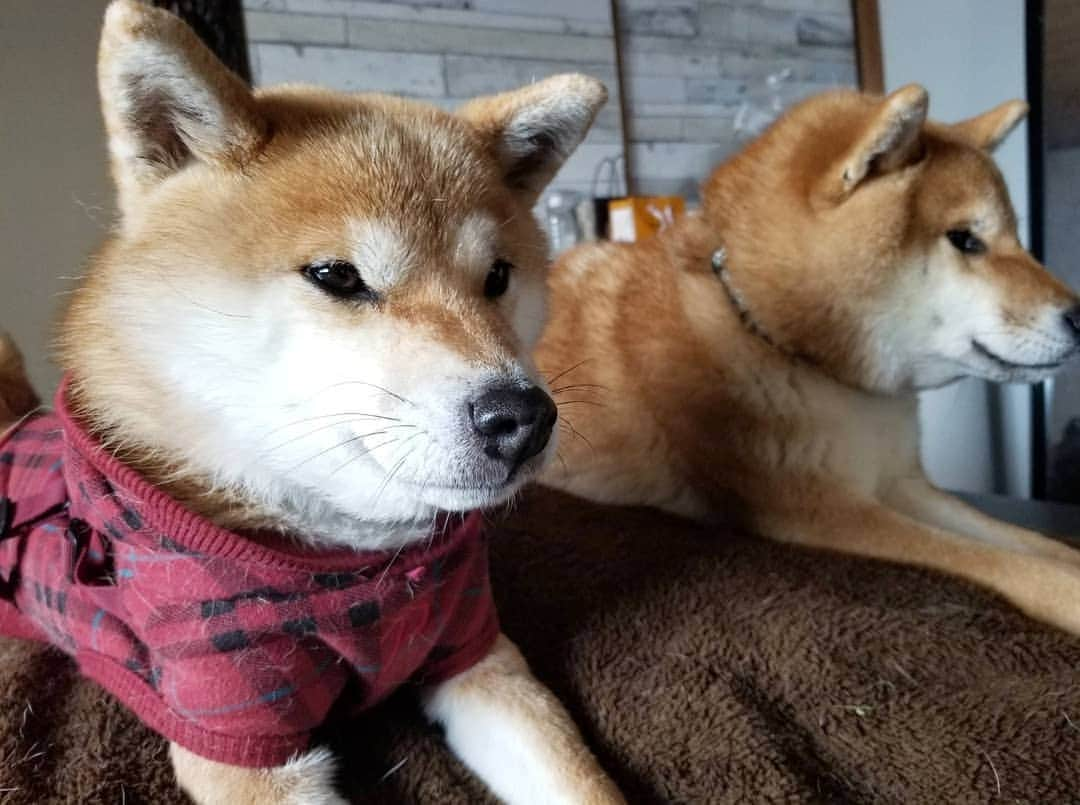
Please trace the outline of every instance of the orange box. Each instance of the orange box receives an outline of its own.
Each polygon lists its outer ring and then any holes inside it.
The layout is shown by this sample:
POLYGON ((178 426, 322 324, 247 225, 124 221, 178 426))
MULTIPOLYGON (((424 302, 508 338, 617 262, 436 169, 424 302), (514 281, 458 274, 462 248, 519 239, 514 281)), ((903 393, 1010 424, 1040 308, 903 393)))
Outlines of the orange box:
POLYGON ((650 196, 640 197, 634 196, 609 201, 608 220, 608 231, 610 240, 625 242, 639 242, 653 236, 657 232, 669 226, 685 213, 685 200, 680 196, 650 196))

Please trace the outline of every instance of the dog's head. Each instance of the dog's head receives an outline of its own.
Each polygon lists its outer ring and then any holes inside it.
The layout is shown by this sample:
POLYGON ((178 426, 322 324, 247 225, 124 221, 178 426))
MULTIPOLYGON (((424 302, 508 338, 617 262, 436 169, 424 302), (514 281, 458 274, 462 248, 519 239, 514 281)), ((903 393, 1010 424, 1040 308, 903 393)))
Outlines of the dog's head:
POLYGON ((551 454, 556 410, 529 356, 543 323, 547 244, 530 211, 539 193, 583 137, 606 94, 600 82, 581 76, 559 76, 511 93, 472 102, 455 114, 399 99, 287 87, 252 92, 213 57, 177 18, 124 0, 108 10, 98 68, 121 220, 116 233, 98 256, 66 319, 62 347, 88 414, 117 441, 266 503, 292 510, 380 523, 428 519, 437 510, 462 510, 505 501, 551 454))
POLYGON ((1036 381, 1051 374, 1080 347, 1080 300, 1025 251, 1018 239, 1016 218, 1002 177, 989 154, 1027 113, 1025 103, 1009 102, 978 117, 950 126, 926 121, 928 94, 919 86, 908 86, 883 99, 848 92, 826 94, 802 104, 708 182, 705 205, 737 242, 730 247, 730 280, 756 324, 790 352, 804 357, 845 382, 881 393, 933 387, 967 375, 1002 381, 1036 381))

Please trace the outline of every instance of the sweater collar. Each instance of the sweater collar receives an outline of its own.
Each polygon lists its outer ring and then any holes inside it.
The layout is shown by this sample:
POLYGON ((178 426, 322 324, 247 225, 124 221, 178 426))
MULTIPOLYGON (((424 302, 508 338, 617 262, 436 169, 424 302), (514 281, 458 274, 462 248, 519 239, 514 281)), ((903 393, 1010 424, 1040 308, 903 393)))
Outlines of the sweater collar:
POLYGON ((64 432, 65 452, 63 467, 72 516, 84 520, 94 529, 118 539, 134 532, 149 532, 164 548, 274 565, 298 565, 315 570, 330 567, 383 564, 389 562, 399 567, 422 563, 432 552, 441 553, 445 546, 480 537, 483 517, 479 511, 439 514, 426 537, 399 551, 361 551, 345 548, 323 549, 297 546, 294 542, 272 534, 246 535, 222 528, 187 508, 109 452, 72 412, 69 405, 70 377, 65 376, 56 394, 54 410, 64 432))

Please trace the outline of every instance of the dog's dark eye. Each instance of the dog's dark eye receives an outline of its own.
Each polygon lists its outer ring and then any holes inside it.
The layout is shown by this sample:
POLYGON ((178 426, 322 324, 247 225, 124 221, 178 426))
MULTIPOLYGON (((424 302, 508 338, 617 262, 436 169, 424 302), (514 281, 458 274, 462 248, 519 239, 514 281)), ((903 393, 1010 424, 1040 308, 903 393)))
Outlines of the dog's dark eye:
POLYGON ((356 267, 347 261, 335 260, 327 262, 311 264, 304 267, 301 272, 313 283, 331 295, 345 299, 370 300, 375 298, 375 292, 366 285, 356 267))
POLYGON ((946 235, 952 245, 963 254, 970 255, 978 255, 986 252, 986 246, 984 242, 967 229, 958 229, 956 230, 949 230, 946 235))
POLYGON ((510 272, 512 268, 512 264, 505 260, 500 258, 495 260, 485 280, 484 289, 484 294, 487 298, 492 299, 500 297, 507 291, 509 283, 510 272))

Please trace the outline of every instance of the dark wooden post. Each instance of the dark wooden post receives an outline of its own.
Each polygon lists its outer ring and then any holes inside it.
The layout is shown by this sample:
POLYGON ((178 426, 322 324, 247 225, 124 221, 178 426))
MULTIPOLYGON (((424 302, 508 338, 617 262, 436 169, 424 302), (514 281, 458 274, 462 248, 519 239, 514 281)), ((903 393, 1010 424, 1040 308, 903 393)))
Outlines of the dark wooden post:
POLYGON ((883 94, 885 90, 878 0, 852 0, 852 11, 854 24, 859 84, 861 90, 877 94, 883 94))
POLYGON ((153 0, 154 5, 169 10, 184 20, 228 67, 250 84, 252 79, 249 60, 241 0, 153 0))

